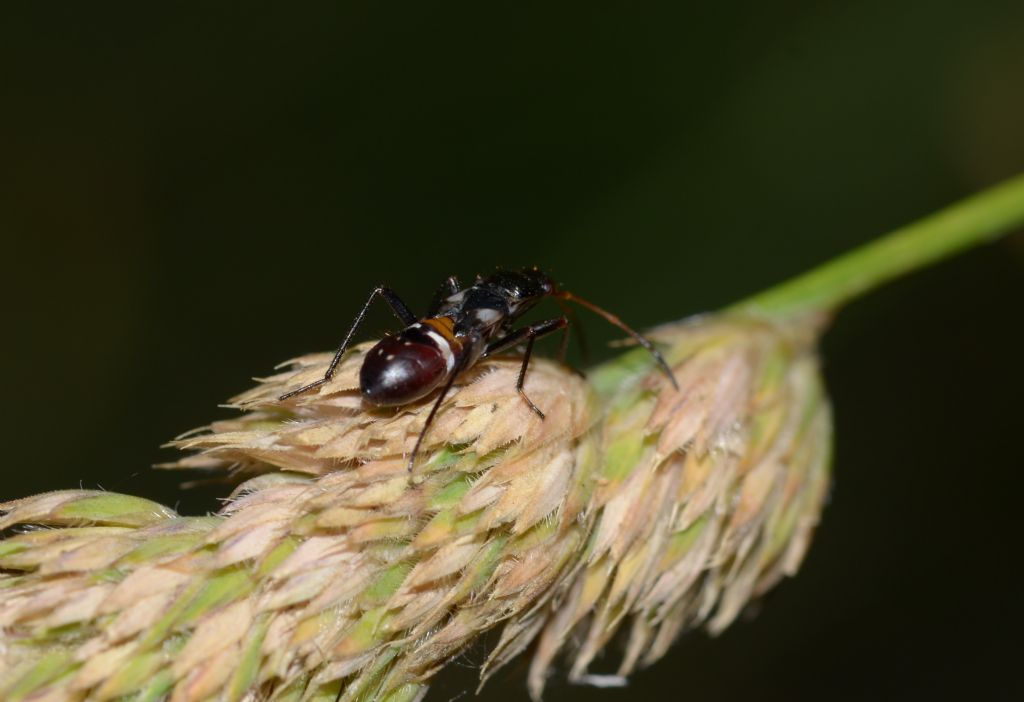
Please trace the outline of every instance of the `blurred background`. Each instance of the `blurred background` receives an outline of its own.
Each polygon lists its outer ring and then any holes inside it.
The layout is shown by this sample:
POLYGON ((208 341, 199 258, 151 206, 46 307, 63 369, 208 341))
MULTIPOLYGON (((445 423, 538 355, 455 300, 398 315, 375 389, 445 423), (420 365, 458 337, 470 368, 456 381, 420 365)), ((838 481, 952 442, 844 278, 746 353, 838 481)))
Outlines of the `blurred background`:
MULTIPOLYGON (((223 489, 178 490, 180 476, 150 470, 173 455, 159 444, 231 412, 216 407, 283 359, 335 346, 374 283, 387 282, 420 311, 444 276, 533 263, 641 328, 725 305, 1024 169, 1024 2, 859 2, 594 4, 360 3, 29 3, 5 5, 0 22, 3 249, 3 477, 0 499, 78 486, 146 495, 194 514, 217 508, 223 489)), ((845 309, 824 341, 825 371, 837 413, 836 488, 804 569, 718 640, 694 633, 624 690, 596 690, 551 680, 546 700, 926 699, 1022 699, 1023 610, 1019 583, 1022 477, 1021 425, 1024 240, 1020 234, 890 286, 845 309)), ((449 702, 473 686, 483 646, 443 675, 428 699, 449 702)), ((512 667, 485 688, 483 699, 526 700, 524 675, 512 667)), ((598 361, 614 354, 602 344, 618 335, 598 320, 586 318, 598 361)), ((395 327, 385 310, 376 310, 367 337, 395 327)))

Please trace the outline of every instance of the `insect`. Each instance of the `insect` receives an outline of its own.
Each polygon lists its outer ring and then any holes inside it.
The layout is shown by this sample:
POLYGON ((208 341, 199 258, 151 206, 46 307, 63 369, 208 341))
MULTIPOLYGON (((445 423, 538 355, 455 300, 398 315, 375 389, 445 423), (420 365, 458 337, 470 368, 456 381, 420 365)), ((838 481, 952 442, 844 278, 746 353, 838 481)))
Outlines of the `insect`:
POLYGON ((567 334, 570 320, 564 315, 516 329, 514 325, 519 318, 545 298, 574 302, 596 313, 623 330, 650 352, 677 389, 677 383, 667 363, 652 343, 612 314, 588 301, 558 287, 551 277, 535 267, 516 271, 500 270, 485 277, 477 276, 472 286, 462 288, 454 275, 441 285, 425 317, 419 319, 390 287, 380 285, 373 290, 334 355, 322 379, 281 395, 279 399, 284 400, 323 385, 331 380, 354 335, 375 298, 382 297, 405 327, 399 333, 387 336, 368 351, 360 368, 360 389, 363 400, 376 407, 399 406, 416 401, 441 388, 408 459, 408 470, 412 471, 417 453, 438 410, 459 374, 479 360, 523 345, 523 357, 515 388, 531 410, 544 420, 545 414, 525 393, 524 384, 535 340, 560 330, 567 334))

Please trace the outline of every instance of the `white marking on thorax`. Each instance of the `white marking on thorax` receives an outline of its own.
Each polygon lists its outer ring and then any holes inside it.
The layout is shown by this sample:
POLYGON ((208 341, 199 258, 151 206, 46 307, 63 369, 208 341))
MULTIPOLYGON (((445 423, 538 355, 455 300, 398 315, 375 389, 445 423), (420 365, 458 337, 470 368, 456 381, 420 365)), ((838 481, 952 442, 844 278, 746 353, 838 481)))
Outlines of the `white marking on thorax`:
POLYGON ((502 315, 499 311, 491 308, 481 308, 473 311, 473 316, 476 321, 483 324, 492 324, 500 319, 502 315))

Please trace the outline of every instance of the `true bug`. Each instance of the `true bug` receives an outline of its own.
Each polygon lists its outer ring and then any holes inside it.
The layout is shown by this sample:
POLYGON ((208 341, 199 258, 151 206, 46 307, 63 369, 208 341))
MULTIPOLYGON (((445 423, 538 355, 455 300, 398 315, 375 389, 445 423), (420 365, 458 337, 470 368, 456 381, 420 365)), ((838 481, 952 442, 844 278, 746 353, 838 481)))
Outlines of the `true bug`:
POLYGON ((651 353, 674 386, 678 387, 671 369, 652 343, 612 314, 582 298, 558 288, 552 278, 535 267, 517 271, 499 270, 485 277, 477 276, 472 286, 463 289, 455 276, 449 277, 438 290, 426 316, 418 319, 392 289, 382 284, 373 290, 334 355, 323 378, 279 396, 282 401, 329 382, 374 299, 381 296, 406 328, 395 334, 387 336, 367 352, 360 370, 360 390, 365 402, 379 407, 404 405, 424 397, 441 387, 408 460, 408 470, 412 470, 420 446, 440 406, 459 374, 478 360, 525 344, 516 390, 527 404, 542 420, 545 415, 524 392, 524 383, 535 340, 570 326, 565 315, 516 329, 514 322, 545 298, 575 302, 596 313, 623 330, 651 353))

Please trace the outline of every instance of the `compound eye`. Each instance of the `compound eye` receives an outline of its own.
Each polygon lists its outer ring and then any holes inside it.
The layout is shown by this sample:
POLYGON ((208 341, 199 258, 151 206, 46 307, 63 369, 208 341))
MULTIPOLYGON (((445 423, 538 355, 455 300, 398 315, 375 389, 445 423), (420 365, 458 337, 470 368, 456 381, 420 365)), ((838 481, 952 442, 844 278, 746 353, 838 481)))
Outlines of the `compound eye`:
POLYGON ((385 338, 370 350, 364 360, 360 372, 360 389, 363 396, 369 403, 378 406, 394 406, 406 404, 424 397, 436 388, 445 377, 447 368, 443 353, 434 345, 411 341, 401 334, 385 338))

